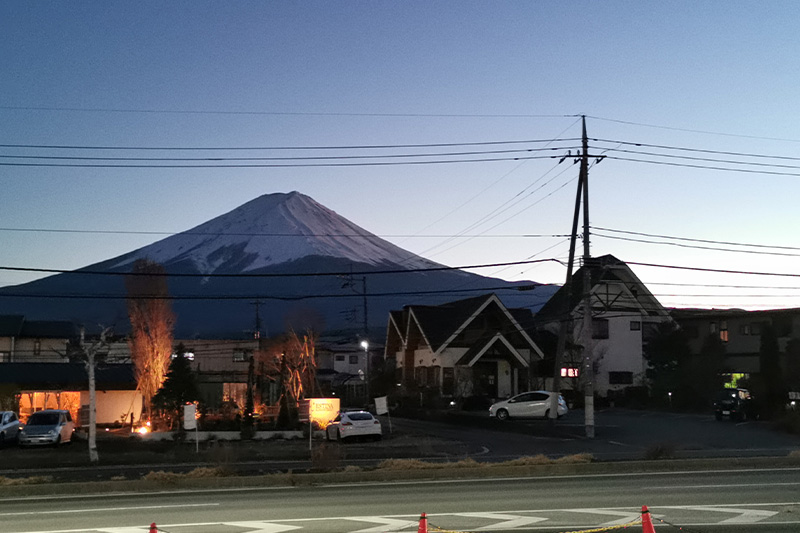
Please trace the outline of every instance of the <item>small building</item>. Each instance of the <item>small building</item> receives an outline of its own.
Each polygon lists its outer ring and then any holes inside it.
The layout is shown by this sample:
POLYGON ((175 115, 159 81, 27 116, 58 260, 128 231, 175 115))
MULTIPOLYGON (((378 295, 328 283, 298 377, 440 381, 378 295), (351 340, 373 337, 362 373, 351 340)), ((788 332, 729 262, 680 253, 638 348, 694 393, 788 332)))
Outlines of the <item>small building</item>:
POLYGON ((530 389, 535 378, 536 364, 544 355, 525 328, 532 324, 533 315, 529 309, 508 310, 494 293, 434 306, 405 306, 402 310, 390 312, 385 345, 385 358, 395 360, 398 383, 407 391, 426 390, 445 397, 460 398, 479 396, 494 398, 506 397, 530 389))

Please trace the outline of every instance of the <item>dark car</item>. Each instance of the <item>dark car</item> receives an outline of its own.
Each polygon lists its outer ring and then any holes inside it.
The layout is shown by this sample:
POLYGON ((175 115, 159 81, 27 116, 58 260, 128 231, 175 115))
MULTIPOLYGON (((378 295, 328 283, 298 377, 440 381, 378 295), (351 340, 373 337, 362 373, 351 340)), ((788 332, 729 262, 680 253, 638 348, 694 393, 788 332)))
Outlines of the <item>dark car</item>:
POLYGON ((714 404, 715 416, 717 420, 721 420, 725 417, 735 420, 742 421, 756 418, 756 412, 754 406, 754 400, 748 389, 736 388, 731 388, 719 392, 716 397, 714 404))

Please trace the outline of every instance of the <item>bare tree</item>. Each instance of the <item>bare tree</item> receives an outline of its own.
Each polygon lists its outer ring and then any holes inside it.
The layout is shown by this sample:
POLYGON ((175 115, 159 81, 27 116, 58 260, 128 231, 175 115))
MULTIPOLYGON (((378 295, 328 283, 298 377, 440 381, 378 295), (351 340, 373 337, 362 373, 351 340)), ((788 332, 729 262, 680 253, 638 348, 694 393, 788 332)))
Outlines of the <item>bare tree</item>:
POLYGON ((131 325, 131 333, 129 341, 131 356, 138 385, 144 401, 145 413, 148 420, 152 417, 152 399, 166 378, 172 352, 174 317, 168 296, 166 271, 162 265, 147 259, 139 259, 133 265, 132 275, 126 278, 128 312, 131 325))
POLYGON ((309 330, 301 339, 296 332, 292 331, 286 335, 279 338, 268 344, 266 348, 259 351, 256 355, 259 370, 267 376, 274 377, 280 381, 283 396, 280 403, 296 410, 298 401, 310 397, 319 392, 316 376, 317 366, 315 347, 317 335, 309 330))

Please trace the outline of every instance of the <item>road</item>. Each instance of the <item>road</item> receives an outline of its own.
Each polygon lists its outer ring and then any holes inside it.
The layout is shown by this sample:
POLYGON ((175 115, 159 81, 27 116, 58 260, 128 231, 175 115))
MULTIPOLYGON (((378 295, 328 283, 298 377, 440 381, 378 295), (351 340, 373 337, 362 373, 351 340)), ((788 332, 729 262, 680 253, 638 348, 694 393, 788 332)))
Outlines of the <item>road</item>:
MULTIPOLYGON (((701 471, 637 474, 573 475, 528 478, 338 484, 303 487, 190 491, 167 491, 155 494, 76 494, 53 497, 7 498, 0 500, 0 533, 73 533, 84 532, 129 533, 146 531, 153 521, 161 531, 172 533, 272 533, 295 530, 299 533, 367 533, 416 531, 420 513, 427 513, 431 526, 450 531, 575 531, 621 524, 636 519, 643 504, 649 507, 661 531, 673 530, 662 525, 660 519, 698 533, 709 531, 771 533, 800 531, 800 468, 727 471, 701 471)), ((627 531, 641 531, 640 525, 627 531)))

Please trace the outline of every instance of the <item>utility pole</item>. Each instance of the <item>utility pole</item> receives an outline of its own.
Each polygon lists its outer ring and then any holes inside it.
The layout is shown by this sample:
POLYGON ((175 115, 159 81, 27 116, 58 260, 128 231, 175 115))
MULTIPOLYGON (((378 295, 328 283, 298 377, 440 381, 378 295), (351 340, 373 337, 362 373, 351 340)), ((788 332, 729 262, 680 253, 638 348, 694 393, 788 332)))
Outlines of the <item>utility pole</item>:
POLYGON ((580 159, 580 170, 573 219, 570 248, 563 304, 558 314, 559 320, 559 332, 554 367, 552 391, 555 393, 551 399, 549 418, 552 424, 557 417, 558 396, 560 392, 560 375, 564 354, 568 329, 571 325, 573 272, 581 204, 583 208, 583 284, 582 302, 583 312, 582 339, 583 351, 581 375, 584 387, 585 421, 585 430, 587 438, 595 438, 594 411, 594 378, 592 336, 591 294, 589 210, 588 189, 588 138, 586 130, 586 118, 582 116, 582 153, 580 159))
POLYGON ((255 324, 254 339, 260 339, 261 333, 260 305, 263 303, 260 299, 250 303, 255 306, 255 324))
POLYGON ((583 183, 583 312, 583 360, 585 427, 586 438, 594 438, 595 434, 594 411, 594 376, 592 334, 591 285, 591 279, 590 266, 591 262, 590 247, 589 212, 588 163, 588 140, 586 130, 586 120, 584 115, 582 119, 582 152, 580 174, 580 179, 583 183))
POLYGON ((576 250, 577 232, 580 215, 581 202, 583 187, 583 180, 579 178, 575 203, 566 279, 564 286, 565 294, 561 308, 558 313, 559 319, 559 328, 553 376, 552 390, 555 394, 550 398, 549 420, 552 425, 557 418, 558 400, 560 392, 561 368, 563 362, 568 330, 572 325, 571 317, 572 287, 575 252, 576 250))

